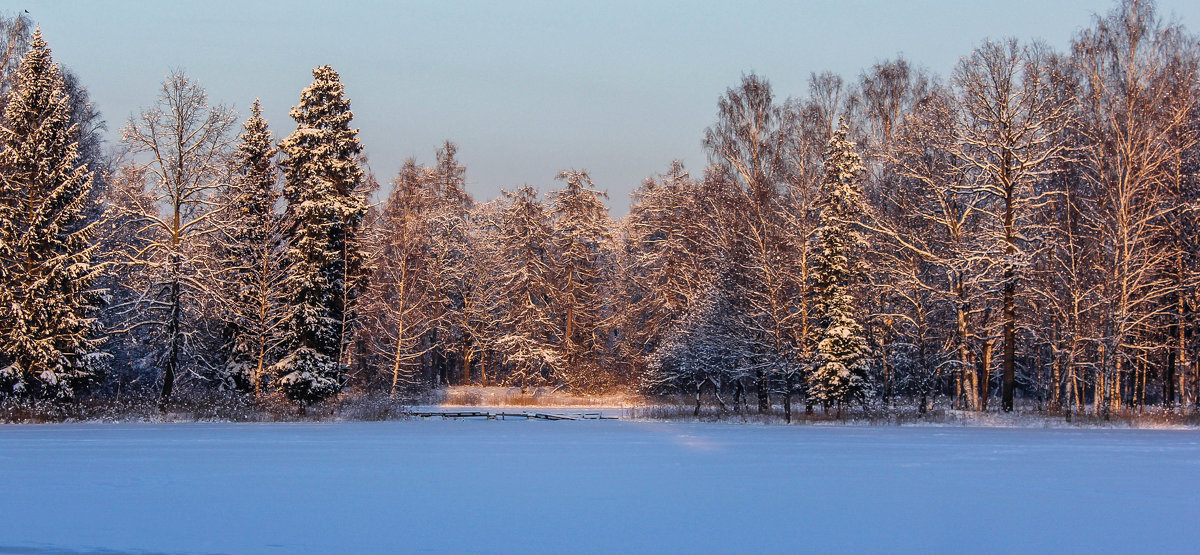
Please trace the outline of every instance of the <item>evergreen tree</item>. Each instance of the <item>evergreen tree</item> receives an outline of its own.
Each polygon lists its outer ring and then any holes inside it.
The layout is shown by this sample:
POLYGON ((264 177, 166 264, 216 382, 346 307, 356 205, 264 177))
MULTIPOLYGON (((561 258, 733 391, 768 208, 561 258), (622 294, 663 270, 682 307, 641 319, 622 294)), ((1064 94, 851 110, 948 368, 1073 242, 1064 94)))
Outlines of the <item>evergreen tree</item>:
POLYGON ((842 403, 854 399, 864 399, 870 388, 868 377, 868 347, 861 325, 854 319, 857 308, 850 291, 856 280, 860 258, 857 254, 864 242, 857 228, 865 210, 859 184, 863 170, 861 159, 848 139, 848 127, 842 122, 831 139, 826 155, 824 179, 822 183, 823 203, 817 235, 818 245, 813 272, 821 331, 816 368, 810 377, 809 399, 826 407, 835 403, 840 407, 842 403))
POLYGON ((471 346, 471 336, 465 318, 472 288, 476 286, 478 276, 470 274, 467 266, 468 214, 473 201, 466 191, 465 167, 458 162, 456 145, 447 140, 437 152, 437 164, 430 169, 431 202, 427 216, 429 237, 430 273, 434 302, 432 339, 438 344, 431 353, 442 381, 448 384, 469 382, 475 349, 471 346))
POLYGON ((368 207, 363 197, 364 173, 358 159, 362 149, 357 137, 358 130, 350 127, 353 114, 336 71, 327 65, 313 69, 314 82, 302 92, 300 102, 290 113, 298 124, 296 130, 281 143, 289 224, 289 247, 286 255, 291 267, 288 280, 291 291, 286 343, 287 355, 275 366, 279 384, 291 399, 306 404, 324 399, 340 390, 343 380, 342 352, 351 331, 353 302, 363 287, 364 253, 360 250, 359 231, 368 207))
POLYGON ((281 194, 273 161, 276 150, 259 102, 255 100, 251 108, 251 117, 245 122, 237 152, 235 174, 228 189, 223 192, 219 247, 223 266, 225 361, 219 373, 221 386, 228 389, 260 392, 262 379, 278 336, 282 318, 281 299, 283 282, 281 219, 274 208, 281 194))
POLYGON ((562 171, 557 178, 565 182, 563 188, 551 193, 556 272, 555 313, 561 324, 560 358, 563 362, 559 378, 565 385, 574 389, 597 390, 604 382, 598 355, 604 345, 603 312, 603 287, 605 275, 605 252, 609 250, 611 221, 603 201, 608 195, 596 189, 586 171, 562 171))
POLYGON ((71 122, 71 100, 65 92, 63 78, 39 29, 34 32, 29 50, 21 61, 0 131, 0 335, 0 395, 25 393, 56 398, 71 397, 77 387, 94 377, 93 364, 97 350, 94 315, 98 298, 90 288, 100 269, 92 260, 95 248, 92 238, 95 223, 88 218, 93 176, 79 156, 78 129, 71 122))
POLYGON ((499 285, 501 300, 500 316, 502 331, 496 343, 510 369, 508 381, 521 387, 522 391, 545 380, 548 374, 561 367, 558 345, 558 329, 553 312, 554 275, 551 266, 553 233, 544 205, 537 200, 537 193, 532 187, 524 186, 514 192, 504 191, 509 203, 501 218, 501 252, 504 263, 499 285))

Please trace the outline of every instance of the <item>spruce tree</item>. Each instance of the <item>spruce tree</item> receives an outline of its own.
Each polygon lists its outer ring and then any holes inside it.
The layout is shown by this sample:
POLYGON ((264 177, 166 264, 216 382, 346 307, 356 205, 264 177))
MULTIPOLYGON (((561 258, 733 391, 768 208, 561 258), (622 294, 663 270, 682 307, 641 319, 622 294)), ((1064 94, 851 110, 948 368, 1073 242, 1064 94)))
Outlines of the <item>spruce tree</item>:
POLYGON ((553 230, 544 206, 537 198, 537 193, 531 186, 523 186, 516 190, 502 192, 509 203, 501 215, 500 250, 503 262, 499 270, 500 308, 498 312, 502 331, 496 343, 509 369, 508 381, 525 391, 532 385, 541 385, 549 373, 562 366, 558 347, 560 334, 553 311, 554 277, 551 265, 553 258, 553 230))
POLYGON ((289 228, 287 259, 290 265, 286 356, 275 366, 279 384, 290 398, 303 404, 319 401, 338 392, 343 382, 342 350, 349 335, 353 302, 362 288, 363 260, 358 234, 368 207, 361 193, 365 175, 358 161, 362 148, 357 137, 358 130, 350 127, 353 114, 336 71, 327 65, 313 69, 314 82, 302 92, 300 102, 290 113, 297 123, 297 129, 281 143, 289 228))
POLYGON ((275 208, 280 195, 274 161, 276 150, 259 102, 255 99, 237 150, 235 175, 219 203, 222 207, 220 249, 224 270, 222 284, 227 305, 224 314, 225 361, 219 373, 222 388, 258 392, 278 334, 281 317, 282 271, 282 221, 275 208))
POLYGON ((80 158, 77 127, 70 122, 71 101, 66 93, 59 66, 53 62, 50 50, 39 29, 34 32, 29 49, 21 61, 0 131, 0 336, 0 395, 25 393, 52 398, 70 398, 78 387, 93 378, 97 347, 94 318, 98 297, 90 288, 99 271, 92 259, 95 248, 92 239, 94 224, 88 217, 93 176, 80 158))
POLYGON ((558 377, 563 384, 575 390, 594 391, 605 385, 599 355, 604 343, 603 285, 605 276, 604 257, 611 247, 610 222, 603 199, 608 195, 597 189, 586 171, 562 171, 557 178, 565 183, 562 188, 551 193, 551 208, 553 240, 555 254, 553 271, 555 275, 554 307, 561 326, 559 333, 561 366, 558 377))
POLYGON ((822 205, 817 233, 818 245, 813 267, 814 284, 817 295, 817 311, 821 333, 818 344, 818 360, 809 380, 809 399, 826 407, 836 403, 840 410, 842 403, 855 399, 864 399, 870 387, 868 375, 868 346, 861 326, 855 319, 856 305, 850 290, 857 280, 861 260, 858 254, 864 242, 857 228, 866 210, 859 185, 863 168, 861 159, 854 149, 854 144, 847 139, 848 129, 843 122, 831 138, 824 165, 825 173, 821 186, 822 205))

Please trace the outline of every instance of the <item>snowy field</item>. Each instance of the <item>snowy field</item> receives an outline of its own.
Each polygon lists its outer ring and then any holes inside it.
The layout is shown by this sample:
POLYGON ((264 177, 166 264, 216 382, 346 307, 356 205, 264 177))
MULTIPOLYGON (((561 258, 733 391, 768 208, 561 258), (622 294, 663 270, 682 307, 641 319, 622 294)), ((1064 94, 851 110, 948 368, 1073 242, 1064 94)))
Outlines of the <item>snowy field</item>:
POLYGON ((1200 543, 1200 432, 1178 431, 775 426, 609 421, 427 421, 381 423, 44 425, 0 426, 0 552, 30 553, 53 552, 523 552, 791 552, 825 550, 927 552, 1193 552, 1200 543))

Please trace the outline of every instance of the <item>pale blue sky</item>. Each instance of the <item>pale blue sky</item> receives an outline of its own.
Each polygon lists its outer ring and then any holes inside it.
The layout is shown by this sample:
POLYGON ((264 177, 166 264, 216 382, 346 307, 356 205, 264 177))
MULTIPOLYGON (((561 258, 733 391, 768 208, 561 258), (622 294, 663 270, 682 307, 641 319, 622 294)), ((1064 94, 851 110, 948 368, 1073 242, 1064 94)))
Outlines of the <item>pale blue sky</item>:
MULTIPOLYGON (((629 190, 679 157, 697 175, 707 163, 701 146, 702 131, 714 120, 718 96, 751 70, 770 79, 779 97, 804 96, 809 73, 829 69, 853 81, 864 67, 899 54, 943 76, 984 37, 1041 38, 1060 50, 1097 13, 1112 9, 1110 0, 741 1, 459 2, 206 1, 198 2, 5 0, 4 11, 26 10, 41 25, 57 59, 78 73, 108 121, 112 140, 130 115, 153 102, 161 79, 173 68, 183 69, 209 90, 212 100, 233 105, 244 117, 253 98, 260 97, 277 138, 295 128, 287 114, 316 65, 330 64, 341 73, 375 172, 385 185, 408 156, 430 164, 442 139, 457 141, 473 195, 480 200, 525 183, 547 190, 559 169, 588 168, 599 188, 609 190, 615 217, 627 211, 629 190)), ((1191 27, 1200 24, 1200 1, 1160 0, 1159 10, 1191 27)))

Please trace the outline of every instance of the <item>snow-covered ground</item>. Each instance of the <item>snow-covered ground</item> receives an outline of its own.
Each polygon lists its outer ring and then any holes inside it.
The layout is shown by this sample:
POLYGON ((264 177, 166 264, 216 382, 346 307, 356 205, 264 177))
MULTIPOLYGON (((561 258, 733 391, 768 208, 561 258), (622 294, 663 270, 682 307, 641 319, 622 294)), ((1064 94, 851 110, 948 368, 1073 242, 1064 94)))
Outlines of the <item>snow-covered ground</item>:
POLYGON ((376 423, 39 425, 0 426, 0 552, 125 551, 212 552, 556 552, 790 552, 830 550, 928 552, 1193 552, 1200 543, 1200 432, 1185 431, 812 427, 613 421, 548 422, 544 421, 433 420, 376 423))

